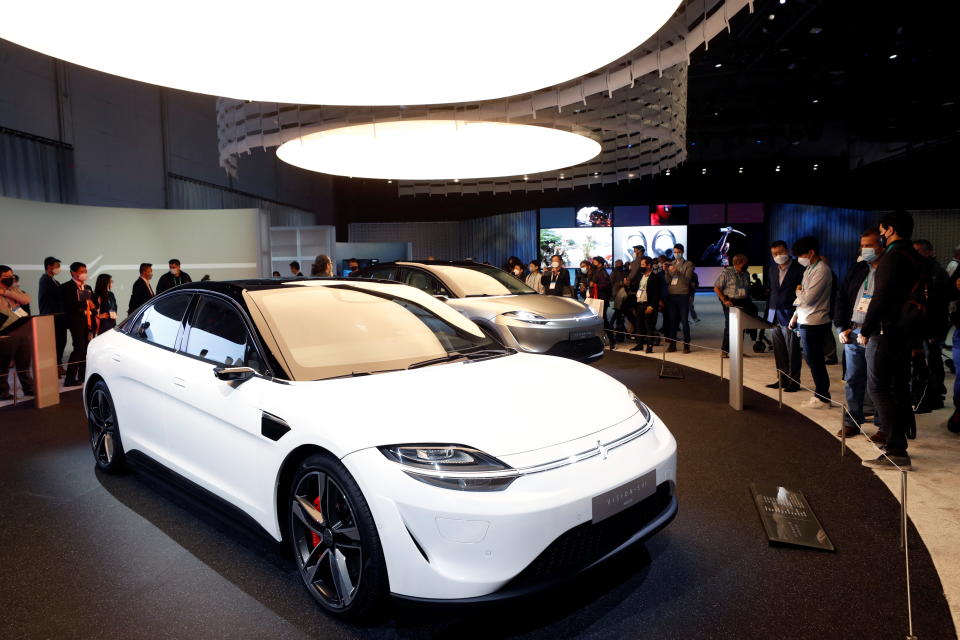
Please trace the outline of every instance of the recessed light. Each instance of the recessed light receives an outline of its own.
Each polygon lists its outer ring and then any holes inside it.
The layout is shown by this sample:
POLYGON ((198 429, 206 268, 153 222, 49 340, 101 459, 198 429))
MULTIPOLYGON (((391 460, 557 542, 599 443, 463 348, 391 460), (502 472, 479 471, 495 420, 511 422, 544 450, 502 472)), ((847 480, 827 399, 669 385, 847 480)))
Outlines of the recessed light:
POLYGON ((738 173, 741 174, 743 173, 744 169, 743 167, 739 167, 738 169, 738 173))
POLYGON ((776 172, 780 172, 781 171, 781 167, 780 165, 776 165, 775 170, 776 172))
POLYGON ((820 101, 817 99, 813 99, 812 102, 814 104, 816 104, 820 101))
POLYGON ((715 68, 720 68, 722 67, 722 63, 717 63, 713 66, 715 66, 715 68))
POLYGON ((706 175, 707 173, 707 168, 703 168, 702 171, 702 175, 706 175))
POLYGON ((634 178, 635 176, 635 174, 633 173, 629 173, 628 176, 630 178, 634 178))
POLYGON ((670 169, 666 169, 665 174, 666 175, 668 176, 671 175, 671 171, 670 169))
POLYGON ((894 53, 895 54, 891 54, 889 57, 890 60, 896 59, 898 56, 898 54, 894 53))
POLYGON ((809 33, 813 35, 817 35, 821 33, 822 32, 822 28, 818 27, 812 27, 809 32, 809 33))
POLYGON ((772 13, 768 15, 768 20, 772 20, 771 21, 775 19, 775 14, 772 14, 772 13))

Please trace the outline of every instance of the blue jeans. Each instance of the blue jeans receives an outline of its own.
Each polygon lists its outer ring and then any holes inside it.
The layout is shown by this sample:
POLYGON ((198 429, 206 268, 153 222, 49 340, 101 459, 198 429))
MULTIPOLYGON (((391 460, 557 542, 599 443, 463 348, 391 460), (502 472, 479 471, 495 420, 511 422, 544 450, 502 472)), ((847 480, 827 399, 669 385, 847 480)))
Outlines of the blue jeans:
MULTIPOLYGON (((960 330, 955 330, 952 342, 952 357, 955 367, 960 366, 960 330)), ((960 374, 955 378, 953 393, 953 399, 955 410, 960 407, 960 374)))
POLYGON ((824 352, 827 336, 832 330, 830 323, 819 325, 799 325, 800 336, 804 359, 810 369, 818 399, 824 402, 830 401, 831 397, 829 389, 830 385, 829 376, 826 368, 824 352))
MULTIPOLYGON (((844 425, 854 427, 864 424, 864 408, 865 402, 868 398, 867 384, 868 378, 868 370, 874 358, 876 344, 873 340, 866 346, 859 345, 856 341, 860 333, 858 329, 851 331, 848 337, 848 343, 844 345, 844 354, 846 366, 845 383, 846 381, 845 394, 849 415, 845 415, 844 425), (856 425, 851 423, 851 417, 856 421, 856 425)), ((874 424, 879 427, 881 422, 875 413, 874 424)))
POLYGON ((667 297, 667 304, 669 311, 669 325, 666 332, 666 337, 676 339, 681 326, 683 341, 687 345, 690 341, 689 310, 689 296, 686 294, 669 294, 667 297))

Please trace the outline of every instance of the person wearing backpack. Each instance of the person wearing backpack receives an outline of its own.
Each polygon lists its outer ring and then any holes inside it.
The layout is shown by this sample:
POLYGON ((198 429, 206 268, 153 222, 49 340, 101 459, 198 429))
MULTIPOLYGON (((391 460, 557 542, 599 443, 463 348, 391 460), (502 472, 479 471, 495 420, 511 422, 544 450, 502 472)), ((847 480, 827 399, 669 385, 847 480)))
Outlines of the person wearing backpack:
POLYGON ((911 356, 914 349, 922 348, 921 341, 926 332, 926 292, 929 287, 929 273, 924 277, 923 261, 910 242, 914 224, 912 216, 907 211, 899 210, 884 215, 879 222, 881 241, 887 248, 876 269, 873 295, 868 304, 857 343, 865 346, 873 341, 874 356, 868 366, 868 388, 887 437, 885 453, 877 458, 863 461, 863 465, 875 469, 911 469, 911 461, 907 451, 907 433, 916 429, 910 394, 910 374, 911 356))

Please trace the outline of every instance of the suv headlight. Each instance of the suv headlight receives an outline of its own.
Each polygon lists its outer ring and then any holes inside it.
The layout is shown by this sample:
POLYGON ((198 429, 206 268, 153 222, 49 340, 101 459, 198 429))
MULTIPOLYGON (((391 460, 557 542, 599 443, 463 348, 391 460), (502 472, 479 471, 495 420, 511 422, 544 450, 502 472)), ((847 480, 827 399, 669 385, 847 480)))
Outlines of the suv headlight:
POLYGON ((649 408, 645 405, 633 391, 627 388, 627 391, 633 402, 637 408, 643 415, 648 422, 651 416, 649 408))
POLYGON ((524 322, 535 324, 546 324, 550 321, 543 316, 535 313, 523 310, 517 310, 504 313, 501 315, 524 322))
POLYGON ((392 445, 378 447, 381 453, 390 460, 400 465, 407 475, 424 483, 443 488, 468 491, 498 491, 506 489, 519 475, 518 471, 493 457, 476 449, 460 445, 412 444, 414 445, 392 445))

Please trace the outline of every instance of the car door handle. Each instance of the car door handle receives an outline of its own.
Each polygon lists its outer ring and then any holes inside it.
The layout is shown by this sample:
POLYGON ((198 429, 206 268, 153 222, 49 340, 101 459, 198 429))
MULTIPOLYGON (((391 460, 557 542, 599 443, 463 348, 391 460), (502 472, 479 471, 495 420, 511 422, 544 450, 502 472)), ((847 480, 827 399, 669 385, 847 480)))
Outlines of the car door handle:
POLYGON ((121 362, 121 357, 118 355, 120 354, 112 353, 111 356, 112 360, 116 362, 121 362))
POLYGON ((173 383, 174 385, 182 388, 186 388, 185 380, 182 378, 178 377, 174 377, 173 379, 173 383))

